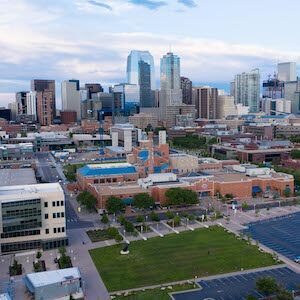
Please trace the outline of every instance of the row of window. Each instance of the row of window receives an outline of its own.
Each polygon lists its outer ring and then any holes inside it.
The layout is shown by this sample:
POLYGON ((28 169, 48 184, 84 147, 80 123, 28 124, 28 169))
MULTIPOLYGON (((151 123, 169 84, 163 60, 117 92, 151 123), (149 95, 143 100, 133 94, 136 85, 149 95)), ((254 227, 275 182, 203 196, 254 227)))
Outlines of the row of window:
POLYGON ((2 203, 2 208, 10 207, 21 206, 32 204, 38 204, 40 203, 40 199, 33 199, 29 200, 15 201, 7 203, 2 203))
MULTIPOLYGON (((64 201, 63 200, 59 201, 60 200, 56 201, 52 201, 52 207, 55 207, 64 206, 64 201)), ((44 202, 44 207, 47 208, 48 206, 48 202, 44 202)))
MULTIPOLYGON (((54 234, 59 233, 64 233, 65 231, 65 227, 60 227, 56 228, 53 228, 53 232, 54 234)), ((45 233, 48 234, 49 234, 49 229, 47 229, 49 228, 45 229, 45 233)))
POLYGON ((3 233, 1 234, 1 238, 7 238, 16 237, 29 236, 34 235, 38 235, 40 234, 40 230, 29 230, 27 231, 21 231, 17 232, 3 233))
MULTIPOLYGON (((64 212, 56 212, 58 213, 53 213, 52 216, 54 218, 63 218, 65 216, 64 212)), ((45 215, 45 219, 49 219, 49 215, 47 212, 45 215)))

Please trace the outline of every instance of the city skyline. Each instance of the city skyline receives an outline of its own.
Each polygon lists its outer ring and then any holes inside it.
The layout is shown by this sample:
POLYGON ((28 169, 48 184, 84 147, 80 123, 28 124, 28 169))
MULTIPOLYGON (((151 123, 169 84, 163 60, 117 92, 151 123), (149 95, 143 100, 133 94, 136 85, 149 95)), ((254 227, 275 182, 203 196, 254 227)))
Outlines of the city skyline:
MULTIPOLYGON (((28 90, 30 80, 34 78, 56 79, 57 87, 64 80, 75 78, 83 82, 100 82, 104 87, 126 81, 126 57, 131 50, 148 50, 154 57, 155 69, 159 71, 159 60, 170 49, 182 59, 182 76, 188 77, 195 83, 211 83, 219 86, 230 83, 235 74, 249 71, 254 68, 260 68, 262 76, 276 70, 276 63, 280 61, 295 61, 299 63, 298 44, 294 39, 292 32, 296 30, 296 9, 300 4, 290 0, 285 2, 285 6, 279 9, 269 0, 262 2, 257 0, 242 4, 232 0, 222 3, 218 1, 156 1, 152 0, 140 1, 101 0, 97 1, 78 0, 74 1, 38 1, 18 0, 13 2, 4 0, 0 8, 3 17, 0 23, 0 46, 1 62, 0 93, 14 93, 21 90, 28 90), (271 17, 280 21, 282 15, 289 14, 289 23, 276 26, 276 35, 266 34, 264 16, 266 9, 271 17), (245 11, 251 16, 256 15, 255 19, 245 16, 245 11), (222 16, 216 13, 222 10, 222 16), (210 17, 215 14, 215 18, 210 17)), ((0 94, 0 105, 4 96, 0 94)), ((160 73, 156 72, 156 82, 160 73)))

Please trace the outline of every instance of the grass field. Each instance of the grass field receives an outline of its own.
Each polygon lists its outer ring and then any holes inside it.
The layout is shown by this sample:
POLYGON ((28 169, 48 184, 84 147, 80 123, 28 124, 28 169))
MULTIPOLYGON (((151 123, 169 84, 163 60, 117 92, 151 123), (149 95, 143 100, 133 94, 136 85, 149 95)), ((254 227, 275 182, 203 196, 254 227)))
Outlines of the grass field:
POLYGON ((140 241, 132 242, 129 247, 130 255, 119 255, 122 245, 118 245, 90 250, 90 254, 100 275, 109 291, 115 291, 146 286, 171 282, 194 278, 196 276, 201 277, 215 274, 231 272, 259 267, 268 266, 276 263, 271 255, 259 252, 257 247, 249 245, 245 240, 239 240, 232 234, 225 232, 223 228, 219 227, 211 227, 211 228, 185 232, 178 234, 172 234, 168 235, 163 238, 152 238, 147 241, 140 241))
POLYGON ((174 292, 190 290, 195 288, 194 284, 190 284, 186 283, 187 284, 176 285, 172 286, 172 289, 164 288, 166 289, 162 290, 159 288, 148 290, 143 291, 133 292, 129 295, 125 296, 118 296, 114 299, 117 300, 151 300, 155 299, 162 300, 170 300, 171 298, 168 293, 174 292))

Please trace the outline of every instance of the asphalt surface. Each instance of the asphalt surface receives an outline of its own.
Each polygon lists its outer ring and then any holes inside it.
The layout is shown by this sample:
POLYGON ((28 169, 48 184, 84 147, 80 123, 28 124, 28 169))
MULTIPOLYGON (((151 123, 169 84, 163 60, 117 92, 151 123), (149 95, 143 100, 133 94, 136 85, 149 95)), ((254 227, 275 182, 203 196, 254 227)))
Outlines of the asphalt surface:
POLYGON ((285 216, 273 218, 268 220, 260 221, 248 224, 248 229, 243 231, 245 234, 249 234, 253 239, 258 241, 273 250, 292 260, 297 256, 300 256, 300 212, 296 213, 285 216))
POLYGON ((64 190, 65 194, 65 199, 66 199, 65 203, 66 219, 67 229, 73 229, 93 227, 94 226, 93 222, 84 221, 79 218, 76 212, 70 202, 69 196, 65 189, 63 180, 60 175, 56 168, 57 167, 51 158, 51 154, 47 152, 40 152, 35 155, 38 160, 39 164, 39 172, 42 178, 43 182, 47 182, 51 183, 60 181, 61 185, 64 190))
POLYGON ((258 299, 263 298, 264 295, 260 294, 255 288, 257 279, 263 277, 272 277, 276 279, 279 284, 291 291, 297 289, 300 283, 300 275, 285 267, 279 268, 242 274, 221 277, 209 280, 201 280, 197 283, 203 288, 195 291, 189 291, 176 294, 172 294, 175 300, 202 300, 206 299, 213 300, 239 300, 246 299, 248 295, 252 295, 258 299))

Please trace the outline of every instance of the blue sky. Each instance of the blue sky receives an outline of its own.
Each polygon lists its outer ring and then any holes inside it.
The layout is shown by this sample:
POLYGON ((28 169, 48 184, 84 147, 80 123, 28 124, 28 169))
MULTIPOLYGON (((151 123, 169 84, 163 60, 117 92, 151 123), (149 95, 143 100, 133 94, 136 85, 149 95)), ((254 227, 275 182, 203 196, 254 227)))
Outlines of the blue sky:
POLYGON ((277 62, 290 60, 300 62, 300 41, 298 37, 298 12, 300 8, 300 2, 295 0, 285 0, 284 3, 274 0, 111 0, 0 0, 0 105, 11 99, 11 94, 3 94, 29 89, 29 81, 33 78, 47 78, 57 80, 58 85, 64 79, 77 78, 84 82, 99 82, 107 86, 125 80, 126 58, 131 49, 149 50, 154 55, 156 66, 156 77, 159 78, 159 59, 171 46, 172 51, 181 57, 181 69, 182 75, 189 77, 196 83, 210 83, 222 87, 228 83, 236 73, 259 67, 263 75, 274 72, 277 62))

